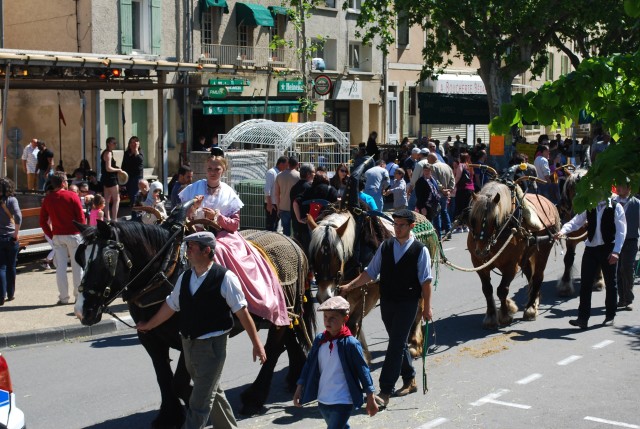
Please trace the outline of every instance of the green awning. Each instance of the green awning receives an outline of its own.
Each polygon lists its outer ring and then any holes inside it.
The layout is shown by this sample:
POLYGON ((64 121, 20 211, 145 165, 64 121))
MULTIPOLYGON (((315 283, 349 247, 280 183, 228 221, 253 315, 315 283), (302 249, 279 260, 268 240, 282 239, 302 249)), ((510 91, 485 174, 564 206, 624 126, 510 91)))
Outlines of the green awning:
POLYGON ((237 25, 259 26, 272 27, 274 26, 274 21, 271 12, 264 6, 258 4, 237 2, 236 5, 236 21, 237 25))
MULTIPOLYGON (((265 114, 265 100, 249 100, 245 101, 239 100, 203 100, 203 115, 219 115, 242 114, 265 114)), ((267 104, 267 114, 279 114, 300 112, 300 104, 298 100, 274 100, 270 99, 267 104)))
POLYGON ((229 10, 228 5, 226 0, 199 0, 200 11, 203 12, 207 9, 211 7, 219 7, 224 9, 224 13, 228 14, 229 10))
POLYGON ((285 7, 279 6, 268 6, 268 9, 275 18, 278 15, 289 16, 289 9, 285 7))

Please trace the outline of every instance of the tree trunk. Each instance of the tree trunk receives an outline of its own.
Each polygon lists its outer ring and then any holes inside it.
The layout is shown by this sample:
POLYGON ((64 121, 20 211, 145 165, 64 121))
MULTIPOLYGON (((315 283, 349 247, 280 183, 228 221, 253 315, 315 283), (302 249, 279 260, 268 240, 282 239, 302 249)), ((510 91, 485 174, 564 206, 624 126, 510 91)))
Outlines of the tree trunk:
POLYGON ((488 99, 490 119, 500 115, 502 104, 511 102, 512 83, 515 76, 505 76, 498 63, 494 61, 484 61, 480 61, 481 66, 478 72, 485 86, 488 99))

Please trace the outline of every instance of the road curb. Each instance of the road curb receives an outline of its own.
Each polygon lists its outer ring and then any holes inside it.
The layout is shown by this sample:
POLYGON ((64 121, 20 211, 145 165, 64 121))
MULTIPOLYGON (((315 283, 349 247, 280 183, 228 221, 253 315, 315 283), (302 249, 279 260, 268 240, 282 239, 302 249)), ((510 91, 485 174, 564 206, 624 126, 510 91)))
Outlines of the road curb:
MULTIPOLYGON (((83 337, 89 337, 114 332, 121 330, 130 328, 115 319, 104 320, 93 326, 71 325, 59 327, 14 333, 0 334, 0 350, 8 348, 68 340, 83 337)), ((133 323, 130 316, 120 318, 127 323, 133 323)))

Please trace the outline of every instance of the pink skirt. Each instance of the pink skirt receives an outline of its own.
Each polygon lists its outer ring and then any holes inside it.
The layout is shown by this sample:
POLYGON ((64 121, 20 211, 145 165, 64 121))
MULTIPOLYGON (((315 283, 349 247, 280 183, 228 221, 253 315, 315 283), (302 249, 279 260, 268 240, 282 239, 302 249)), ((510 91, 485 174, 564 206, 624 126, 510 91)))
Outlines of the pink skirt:
POLYGON ((278 326, 288 326, 290 322, 287 311, 285 297, 277 275, 268 263, 257 250, 250 245, 238 232, 232 233, 222 230, 216 236, 215 262, 232 271, 239 279, 248 304, 249 312, 265 319, 278 326))

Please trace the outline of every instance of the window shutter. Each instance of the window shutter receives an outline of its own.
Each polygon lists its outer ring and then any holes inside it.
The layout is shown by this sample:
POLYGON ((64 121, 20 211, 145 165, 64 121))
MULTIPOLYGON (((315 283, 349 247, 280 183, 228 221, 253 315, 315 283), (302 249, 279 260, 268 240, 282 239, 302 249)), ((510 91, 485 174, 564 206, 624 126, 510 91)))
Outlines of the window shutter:
POLYGON ((162 0, 151 0, 151 53, 158 56, 161 52, 162 30, 161 22, 162 24, 162 17, 161 4, 162 0))
POLYGON ((132 0, 120 0, 120 48, 121 54, 130 54, 133 48, 132 21, 132 0))
POLYGON ((403 101, 402 99, 403 104, 402 127, 402 137, 409 137, 409 98, 410 100, 409 93, 409 87, 404 87, 403 90, 403 101))

